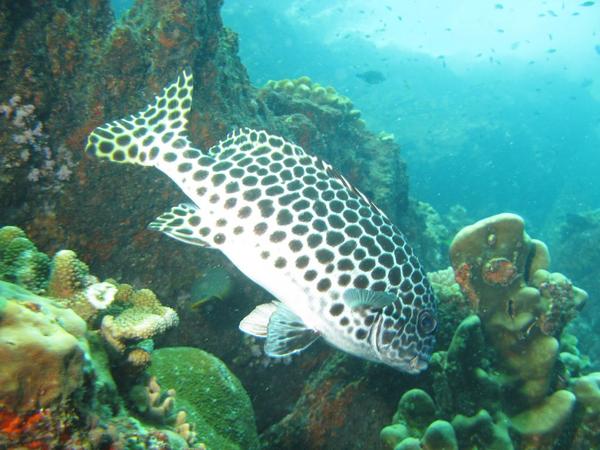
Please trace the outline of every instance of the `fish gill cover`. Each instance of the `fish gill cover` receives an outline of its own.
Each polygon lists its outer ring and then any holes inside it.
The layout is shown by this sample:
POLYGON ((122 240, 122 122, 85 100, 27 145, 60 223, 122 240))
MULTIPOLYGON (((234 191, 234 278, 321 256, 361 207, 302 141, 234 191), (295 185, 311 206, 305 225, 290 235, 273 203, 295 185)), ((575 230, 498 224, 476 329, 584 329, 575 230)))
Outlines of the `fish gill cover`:
POLYGON ((7 2, 0 4, 0 159, 0 360, 0 447, 53 448, 419 448, 598 448, 600 390, 597 303, 600 225, 596 176, 598 165, 598 5, 594 2, 463 2, 460 9, 442 2, 239 2, 158 0, 141 2, 7 2), (83 153, 91 132, 101 156, 161 165, 172 179, 131 164, 103 164, 83 153), (142 110, 185 70, 187 78, 152 113, 104 126, 142 110), (375 345, 376 358, 352 346, 366 341, 375 345), (171 236, 196 245, 183 245, 145 228, 149 224, 171 236), (362 359, 324 345, 319 335, 362 359), (312 331, 332 318, 337 327, 312 331), (437 298, 437 312, 431 309, 430 288, 437 298), (388 347, 397 365, 382 357, 388 347), (381 360, 410 374, 365 359, 381 360), (266 153, 244 157, 263 145, 266 153), (358 202, 356 224, 350 201, 358 202))

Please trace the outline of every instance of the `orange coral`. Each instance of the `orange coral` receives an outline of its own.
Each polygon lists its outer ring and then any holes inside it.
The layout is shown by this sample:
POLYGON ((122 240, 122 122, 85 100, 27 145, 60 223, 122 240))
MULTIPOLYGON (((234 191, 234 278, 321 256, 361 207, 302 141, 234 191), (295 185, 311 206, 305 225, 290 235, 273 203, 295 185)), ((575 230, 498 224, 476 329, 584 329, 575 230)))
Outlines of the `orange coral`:
MULTIPOLYGON (((23 415, 19 415, 4 409, 0 409, 0 434, 5 435, 9 441, 19 441, 24 437, 31 436, 48 422, 50 418, 50 414, 48 410, 44 409, 37 410, 31 413, 23 415)), ((29 442, 28 448, 40 448, 40 446, 30 446, 38 441, 29 442)), ((40 443, 42 447, 45 445, 40 443)))
POLYGON ((467 263, 463 263, 455 270, 455 280, 461 287, 463 291, 467 296, 471 302, 476 310, 479 304, 479 299, 474 288, 471 283, 471 265, 467 263))
POLYGON ((499 257, 497 258, 493 258, 486 262, 482 267, 482 278, 487 284, 494 285, 507 286, 518 276, 518 272, 516 266, 506 258, 499 257))

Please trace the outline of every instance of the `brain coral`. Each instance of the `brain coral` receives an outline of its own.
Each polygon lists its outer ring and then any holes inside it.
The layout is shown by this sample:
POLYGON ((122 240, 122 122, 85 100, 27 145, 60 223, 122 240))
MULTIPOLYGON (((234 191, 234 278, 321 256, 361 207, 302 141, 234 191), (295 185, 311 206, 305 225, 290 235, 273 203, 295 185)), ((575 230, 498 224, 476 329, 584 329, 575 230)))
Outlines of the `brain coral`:
POLYGON ((152 364, 148 372, 156 378, 160 385, 172 388, 176 391, 176 409, 185 409, 187 413, 187 420, 195 426, 199 441, 205 444, 208 449, 231 450, 250 450, 258 448, 258 440, 253 410, 249 397, 240 382, 219 359, 197 348, 185 347, 175 347, 156 350, 152 356, 152 364))

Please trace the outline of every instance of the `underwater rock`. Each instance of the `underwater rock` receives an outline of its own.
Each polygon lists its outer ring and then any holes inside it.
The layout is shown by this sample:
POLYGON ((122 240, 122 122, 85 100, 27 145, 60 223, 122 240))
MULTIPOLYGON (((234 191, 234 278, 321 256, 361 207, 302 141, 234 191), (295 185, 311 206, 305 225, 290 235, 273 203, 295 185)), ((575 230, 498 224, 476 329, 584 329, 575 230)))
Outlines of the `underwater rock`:
POLYGON ((160 385, 174 389, 176 395, 175 408, 186 410, 188 423, 193 424, 199 441, 211 449, 227 450, 231 449, 250 450, 259 448, 253 410, 249 397, 240 382, 219 359, 199 349, 188 347, 170 347, 156 350, 153 354, 153 362, 147 373, 154 376, 160 385))
POLYGON ((331 356, 319 365, 306 380, 298 400, 287 415, 260 434, 262 449, 305 448, 320 450, 339 448, 380 448, 379 435, 373 433, 372 429, 380 429, 394 412, 398 397, 391 394, 396 392, 398 396, 410 385, 411 377, 379 365, 366 363, 341 352, 332 352, 331 356))

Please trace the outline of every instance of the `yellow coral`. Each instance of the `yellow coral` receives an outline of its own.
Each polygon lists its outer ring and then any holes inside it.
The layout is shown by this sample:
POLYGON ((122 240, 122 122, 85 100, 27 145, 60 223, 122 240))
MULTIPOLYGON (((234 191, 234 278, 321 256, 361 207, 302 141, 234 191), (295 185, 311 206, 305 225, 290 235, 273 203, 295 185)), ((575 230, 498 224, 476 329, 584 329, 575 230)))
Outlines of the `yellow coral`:
POLYGON ((47 294, 52 297, 67 299, 73 297, 96 280, 90 278, 88 266, 77 258, 76 253, 71 250, 61 250, 52 258, 50 277, 47 290, 47 294))
POLYGON ((524 438, 546 439, 551 437, 571 413, 575 398, 567 391, 559 391, 547 397, 555 375, 554 368, 558 358, 559 344, 557 338, 567 322, 573 319, 587 297, 585 292, 572 286, 565 276, 546 272, 550 261, 548 250, 542 242, 531 239, 524 230, 524 220, 515 214, 500 214, 480 221, 461 230, 454 239, 450 248, 450 255, 457 282, 477 307, 488 340, 501 357, 499 363, 505 379, 512 383, 528 408, 513 417, 513 425, 524 438), (530 430, 525 426, 531 419, 555 408, 555 402, 565 407, 562 415, 546 414, 540 419, 550 424, 544 428, 530 430))
POLYGON ((149 365, 151 360, 151 356, 149 352, 141 348, 135 348, 129 352, 127 356, 127 362, 132 366, 137 369, 141 370, 145 368, 149 365))
MULTIPOLYGON (((117 316, 108 315, 103 318, 101 326, 101 332, 106 341, 119 353, 125 352, 127 341, 137 341, 150 338, 165 331, 169 328, 177 325, 179 321, 177 314, 172 308, 162 306, 152 291, 148 289, 142 289, 131 294, 128 299, 132 306, 124 310, 117 316)), ((126 288, 120 292, 125 292, 126 288)))
POLYGON ((354 109, 351 100, 347 97, 340 94, 331 86, 324 87, 313 81, 308 76, 303 76, 297 79, 286 79, 277 81, 269 80, 263 89, 267 89, 286 94, 294 97, 307 99, 319 105, 332 107, 341 111, 346 114, 352 119, 359 119, 360 115, 360 111, 354 109))

